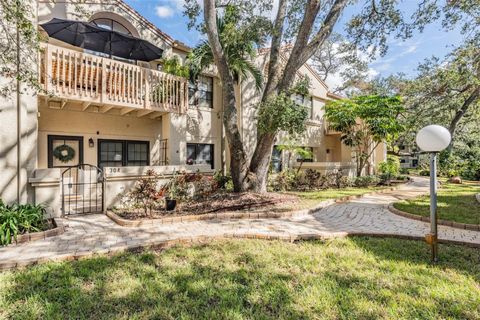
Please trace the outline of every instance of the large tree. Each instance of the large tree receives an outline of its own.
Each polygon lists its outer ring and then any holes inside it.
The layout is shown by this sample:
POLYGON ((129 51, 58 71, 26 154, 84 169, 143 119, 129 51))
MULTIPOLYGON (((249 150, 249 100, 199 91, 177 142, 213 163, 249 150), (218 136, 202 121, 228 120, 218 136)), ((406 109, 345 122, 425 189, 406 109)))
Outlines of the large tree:
POLYGON ((318 0, 279 0, 275 13, 271 11, 273 1, 261 0, 239 0, 234 2, 225 0, 202 0, 203 7, 195 0, 187 0, 187 14, 191 17, 193 26, 203 11, 203 20, 196 24, 207 36, 215 64, 222 83, 224 112, 223 120, 231 154, 231 172, 236 191, 253 190, 262 192, 266 190, 266 182, 273 144, 281 127, 275 127, 275 123, 268 123, 272 118, 263 119, 261 114, 269 114, 261 110, 266 106, 282 106, 275 97, 285 95, 295 82, 297 73, 301 66, 311 59, 328 40, 340 16, 348 5, 352 5, 357 10, 348 23, 348 41, 360 48, 366 49, 373 54, 379 49, 380 53, 385 53, 389 37, 395 36, 403 38, 411 37, 413 29, 422 28, 433 20, 446 17, 450 27, 462 18, 470 9, 475 10, 475 0, 466 0, 450 1, 441 5, 433 0, 426 0, 419 4, 411 19, 406 19, 398 7, 398 1, 393 0, 381 1, 374 0, 361 2, 345 0, 322 1, 318 0), (238 118, 234 90, 235 81, 229 59, 223 46, 217 23, 218 17, 224 14, 224 8, 228 5, 235 5, 241 14, 239 25, 251 23, 257 19, 274 16, 269 32, 269 51, 266 66, 266 79, 261 94, 261 101, 258 106, 260 116, 258 117, 259 127, 266 127, 270 130, 258 130, 256 146, 252 158, 248 157, 237 124, 238 118), (286 56, 286 63, 281 58, 282 53, 286 56), (438 13, 432 18, 431 13, 438 13), (288 50, 284 50, 287 43, 288 50))

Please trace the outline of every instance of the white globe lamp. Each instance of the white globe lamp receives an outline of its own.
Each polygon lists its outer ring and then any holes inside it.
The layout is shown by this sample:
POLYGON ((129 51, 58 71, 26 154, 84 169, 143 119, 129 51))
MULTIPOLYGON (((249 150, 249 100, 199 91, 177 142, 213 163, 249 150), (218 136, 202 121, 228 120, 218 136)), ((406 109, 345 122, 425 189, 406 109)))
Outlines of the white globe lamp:
POLYGON ((437 164, 436 161, 437 153, 447 148, 451 142, 451 133, 445 128, 438 125, 428 125, 420 130, 417 134, 416 138, 416 142, 418 146, 422 151, 430 153, 430 211, 431 233, 426 235, 426 241, 431 245, 432 257, 432 262, 435 263, 438 261, 438 243, 437 220, 437 187, 436 168, 437 164))
POLYGON ((451 136, 449 131, 444 127, 437 125, 430 125, 421 129, 418 133, 416 137, 416 142, 419 147, 422 151, 429 152, 439 152, 447 148, 451 141, 451 136))

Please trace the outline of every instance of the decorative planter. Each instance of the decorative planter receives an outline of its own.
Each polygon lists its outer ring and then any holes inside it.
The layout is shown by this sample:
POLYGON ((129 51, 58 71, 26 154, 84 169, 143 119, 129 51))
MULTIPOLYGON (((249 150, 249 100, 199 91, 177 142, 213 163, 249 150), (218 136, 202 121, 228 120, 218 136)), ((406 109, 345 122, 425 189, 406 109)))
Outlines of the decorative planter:
POLYGON ((167 211, 171 211, 175 210, 177 202, 175 199, 166 199, 165 201, 166 209, 167 211))

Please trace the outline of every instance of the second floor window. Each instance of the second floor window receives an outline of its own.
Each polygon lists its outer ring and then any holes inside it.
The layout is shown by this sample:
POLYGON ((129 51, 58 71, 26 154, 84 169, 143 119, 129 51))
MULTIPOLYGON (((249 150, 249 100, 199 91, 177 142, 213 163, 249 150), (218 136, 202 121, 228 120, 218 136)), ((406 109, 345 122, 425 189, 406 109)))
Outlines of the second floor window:
POLYGON ((213 108, 213 77, 199 76, 196 82, 189 81, 189 106, 196 106, 209 108, 213 108))
POLYGON ((305 95, 299 94, 294 94, 291 96, 293 101, 298 104, 301 105, 305 106, 307 109, 308 114, 306 118, 310 120, 313 119, 313 97, 306 97, 305 95))
POLYGON ((114 31, 126 34, 131 35, 131 33, 125 26, 118 22, 114 20, 106 18, 100 18, 90 21, 97 26, 105 29, 114 31))

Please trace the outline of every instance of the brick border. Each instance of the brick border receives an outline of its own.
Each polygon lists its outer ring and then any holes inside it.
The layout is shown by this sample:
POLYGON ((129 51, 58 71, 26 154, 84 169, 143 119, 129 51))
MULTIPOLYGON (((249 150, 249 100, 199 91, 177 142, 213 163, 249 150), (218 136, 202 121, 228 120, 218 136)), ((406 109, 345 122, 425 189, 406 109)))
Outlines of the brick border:
POLYGON ((18 235, 16 241, 15 238, 11 245, 14 245, 43 239, 63 234, 65 231, 65 226, 63 223, 63 221, 53 218, 53 223, 55 227, 55 228, 40 232, 29 233, 20 235, 18 235))
POLYGON ((120 217, 112 211, 107 211, 106 214, 109 218, 117 224, 124 227, 138 227, 149 226, 159 224, 171 224, 181 222, 185 222, 209 220, 253 219, 276 218, 286 218, 302 216, 315 213, 317 211, 331 205, 361 198, 367 196, 384 193, 398 189, 404 183, 399 185, 359 195, 347 196, 339 198, 322 201, 317 204, 312 208, 295 211, 283 212, 264 212, 260 213, 250 212, 225 212, 194 215, 189 215, 151 219, 131 220, 120 217))
MULTIPOLYGON (((17 268, 22 268, 50 262, 56 262, 80 260, 91 258, 98 256, 112 256, 124 252, 140 252, 146 250, 161 250, 180 245, 187 245, 207 243, 217 240, 232 239, 251 239, 292 242, 318 240, 326 240, 336 238, 365 237, 390 238, 395 238, 409 240, 424 241, 423 237, 398 234, 353 232, 321 232, 312 234, 295 234, 273 235, 258 233, 225 233, 221 235, 209 236, 183 237, 177 239, 158 241, 146 241, 140 245, 123 245, 111 248, 92 251, 77 252, 70 254, 64 254, 49 258, 35 258, 17 262, 13 261, 4 261, 0 262, 0 270, 4 271, 17 268)), ((462 245, 475 248, 480 248, 480 244, 453 240, 439 239, 440 243, 447 244, 462 245)))
MULTIPOLYGON (((387 207, 390 212, 397 215, 410 219, 426 222, 430 222, 430 217, 421 216, 402 211, 394 207, 394 203, 390 203, 387 207)), ((480 231, 480 225, 460 223, 455 222, 446 220, 438 219, 437 221, 439 225, 449 226, 454 228, 467 230, 474 231, 480 231)))

